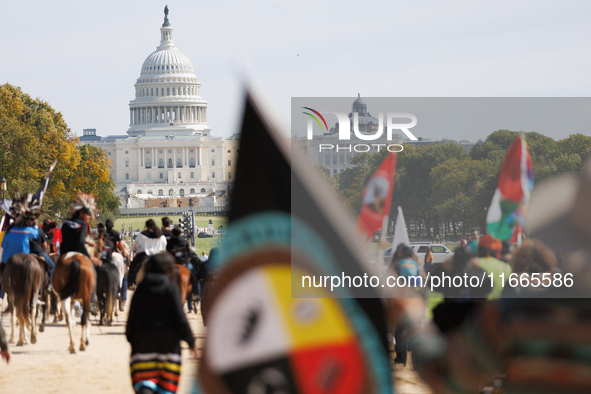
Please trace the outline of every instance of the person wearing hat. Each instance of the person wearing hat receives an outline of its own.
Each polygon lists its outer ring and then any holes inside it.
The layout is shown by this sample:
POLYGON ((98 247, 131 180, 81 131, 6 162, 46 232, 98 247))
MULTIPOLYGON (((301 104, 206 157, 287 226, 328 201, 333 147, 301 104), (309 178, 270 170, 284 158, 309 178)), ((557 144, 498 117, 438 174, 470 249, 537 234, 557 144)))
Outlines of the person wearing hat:
MULTIPOLYGON (((13 221, 6 229, 1 245, 3 250, 0 268, 0 277, 6 267, 6 264, 10 257, 18 253, 31 253, 31 241, 39 237, 38 227, 34 227, 34 222, 42 213, 41 207, 38 201, 33 199, 33 194, 25 194, 21 198, 13 200, 10 209, 10 217, 13 221)), ((0 289, 0 300, 5 295, 0 289)))
MULTIPOLYGON (((172 254, 175 258, 176 263, 187 267, 191 272, 194 277, 193 280, 193 291, 197 285, 198 287, 197 278, 197 272, 191 261, 191 252, 189 242, 182 237, 183 232, 180 226, 175 225, 171 232, 171 236, 167 243, 166 250, 172 254)), ((192 312, 192 303, 188 302, 189 312, 192 312)))
POLYGON ((94 196, 81 193, 79 193, 74 204, 70 204, 69 211, 71 218, 65 220, 62 226, 62 243, 60 249, 60 255, 64 255, 69 252, 78 252, 90 258, 95 265, 102 265, 101 260, 93 256, 90 256, 86 248, 87 241, 86 238, 90 228, 89 221, 95 217, 96 211, 96 206, 94 196))
POLYGON ((477 256, 479 258, 474 260, 477 267, 486 272, 487 277, 492 274, 492 278, 493 288, 488 297, 489 300, 500 298, 504 288, 504 283, 502 279, 504 277, 506 282, 509 278, 512 272, 510 265, 500 260, 503 247, 502 242, 488 234, 481 237, 478 243, 477 256))
MULTIPOLYGON (((86 244, 92 242, 86 240, 87 234, 89 234, 90 228, 89 220, 94 219, 96 212, 96 206, 94 196, 81 193, 79 193, 74 204, 70 204, 69 211, 71 218, 64 221, 62 228, 62 242, 60 250, 60 255, 64 255, 70 252, 77 252, 86 256, 92 261, 95 268, 95 278, 96 276, 96 266, 100 266, 103 262, 95 256, 90 256, 86 248, 86 244)), ((96 316, 98 313, 96 306, 96 287, 92 295, 90 313, 96 316)))

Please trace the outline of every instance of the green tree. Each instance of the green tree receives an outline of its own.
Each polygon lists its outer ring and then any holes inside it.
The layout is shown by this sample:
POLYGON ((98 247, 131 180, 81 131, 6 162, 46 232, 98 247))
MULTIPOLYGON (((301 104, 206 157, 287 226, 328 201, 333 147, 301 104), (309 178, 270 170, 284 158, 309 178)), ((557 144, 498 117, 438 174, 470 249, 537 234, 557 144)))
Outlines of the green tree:
MULTIPOLYGON (((78 140, 68 127, 61 113, 56 111, 46 102, 40 99, 33 99, 19 88, 9 84, 0 85, 0 177, 5 177, 8 181, 7 197, 29 192, 33 193, 40 187, 51 163, 57 159, 58 164, 53 173, 44 200, 45 217, 60 213, 63 218, 77 186, 72 183, 83 184, 88 181, 85 177, 96 177, 98 173, 86 172, 79 168, 82 158, 80 151, 77 147, 78 140)), ((104 200, 108 207, 113 206, 112 190, 106 184, 96 190, 98 201, 104 200)), ((96 166, 101 168, 101 174, 108 173, 108 163, 98 160, 96 166)))
POLYGON ((91 193, 97 196, 97 207, 104 212, 113 212, 118 210, 119 202, 118 197, 114 194, 115 184, 110 176, 109 169, 109 160, 104 150, 100 148, 90 145, 82 145, 77 148, 80 156, 80 161, 70 180, 70 199, 74 199, 78 192, 91 193))

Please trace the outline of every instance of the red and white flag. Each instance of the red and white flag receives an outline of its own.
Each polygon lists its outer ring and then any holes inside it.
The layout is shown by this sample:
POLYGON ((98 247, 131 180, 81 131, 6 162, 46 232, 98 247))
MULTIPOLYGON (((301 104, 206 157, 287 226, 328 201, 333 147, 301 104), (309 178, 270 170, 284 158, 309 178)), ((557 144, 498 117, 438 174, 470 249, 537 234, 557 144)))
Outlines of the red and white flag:
POLYGON ((392 196, 396 163, 396 154, 394 153, 388 155, 375 172, 367 184, 363 194, 361 212, 357 224, 357 228, 360 233, 371 237, 374 233, 382 228, 383 218, 389 216, 392 196))

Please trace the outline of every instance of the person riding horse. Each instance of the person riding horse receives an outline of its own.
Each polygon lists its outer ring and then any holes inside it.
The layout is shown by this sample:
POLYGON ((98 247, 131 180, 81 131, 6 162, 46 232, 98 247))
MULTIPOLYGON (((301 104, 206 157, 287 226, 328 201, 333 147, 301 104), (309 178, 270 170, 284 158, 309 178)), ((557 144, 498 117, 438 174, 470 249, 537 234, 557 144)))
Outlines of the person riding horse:
MULTIPOLYGON (((42 212, 41 206, 38 200, 34 199, 32 194, 27 194, 18 199, 13 200, 10 210, 10 217, 13 221, 7 228, 1 244, 3 250, 0 268, 0 277, 6 267, 6 263, 10 257, 18 253, 31 253, 31 240, 39 237, 38 227, 35 226, 35 220, 38 219, 42 212)), ((3 291, 0 290, 0 298, 3 298, 3 291)))
MULTIPOLYGON (((77 252, 82 254, 89 258, 93 263, 95 267, 95 278, 96 276, 96 266, 102 265, 102 261, 98 258, 90 255, 85 245, 94 246, 91 241, 87 241, 87 236, 90 232, 90 227, 89 220, 95 216, 96 207, 93 197, 83 194, 78 196, 75 204, 70 205, 69 211, 71 218, 64 221, 62 225, 62 243, 60 249, 60 256, 66 255, 69 252, 77 252)), ((92 297, 91 309, 90 312, 94 315, 98 314, 96 307, 96 292, 94 291, 92 297)))
POLYGON ((136 238, 132 246, 132 252, 136 253, 135 257, 130 266, 128 278, 128 283, 130 287, 135 285, 136 280, 136 276, 142 265, 149 257, 166 250, 167 241, 164 235, 162 235, 160 230, 153 219, 146 220, 146 230, 139 234, 136 238))
MULTIPOLYGON (((166 249, 169 252, 174 256, 177 264, 187 267, 190 270, 193 277, 191 282, 193 287, 192 290, 192 294, 197 294, 198 282, 197 283, 198 272, 198 268, 193 265, 191 261, 192 254, 190 247, 189 242, 181 237, 183 232, 180 226, 176 225, 171 232, 171 237, 168 241, 166 249)), ((188 304, 189 312, 193 311, 193 299, 188 299, 188 304)))
MULTIPOLYGON (((122 244, 122 239, 120 233, 114 229, 114 223, 112 219, 108 218, 105 223, 106 229, 105 238, 112 242, 115 248, 114 252, 120 253, 124 258, 128 257, 125 249, 122 244)), ((119 291, 120 299, 120 311, 123 311, 126 303, 127 297, 128 277, 127 272, 123 278, 121 287, 119 291)))

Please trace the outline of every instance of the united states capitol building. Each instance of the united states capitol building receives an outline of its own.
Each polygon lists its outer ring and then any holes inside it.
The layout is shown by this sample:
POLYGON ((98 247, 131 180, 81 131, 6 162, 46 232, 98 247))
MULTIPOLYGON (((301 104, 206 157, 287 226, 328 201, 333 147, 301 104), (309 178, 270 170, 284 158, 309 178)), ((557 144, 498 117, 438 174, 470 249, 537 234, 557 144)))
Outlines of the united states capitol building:
POLYGON ((201 95, 201 84, 196 75, 190 59, 173 44, 173 31, 166 9, 164 23, 160 29, 161 35, 160 45, 147 57, 142 66, 140 75, 135 84, 135 98, 129 102, 130 125, 126 135, 96 136, 96 129, 84 129, 80 142, 103 148, 111 162, 110 173, 116 184, 116 192, 120 199, 122 208, 149 208, 155 206, 154 201, 159 200, 158 206, 167 206, 165 201, 173 201, 174 206, 188 206, 189 197, 195 206, 224 206, 233 178, 238 146, 238 137, 234 135, 228 138, 210 136, 211 130, 207 123, 207 102, 201 95))

